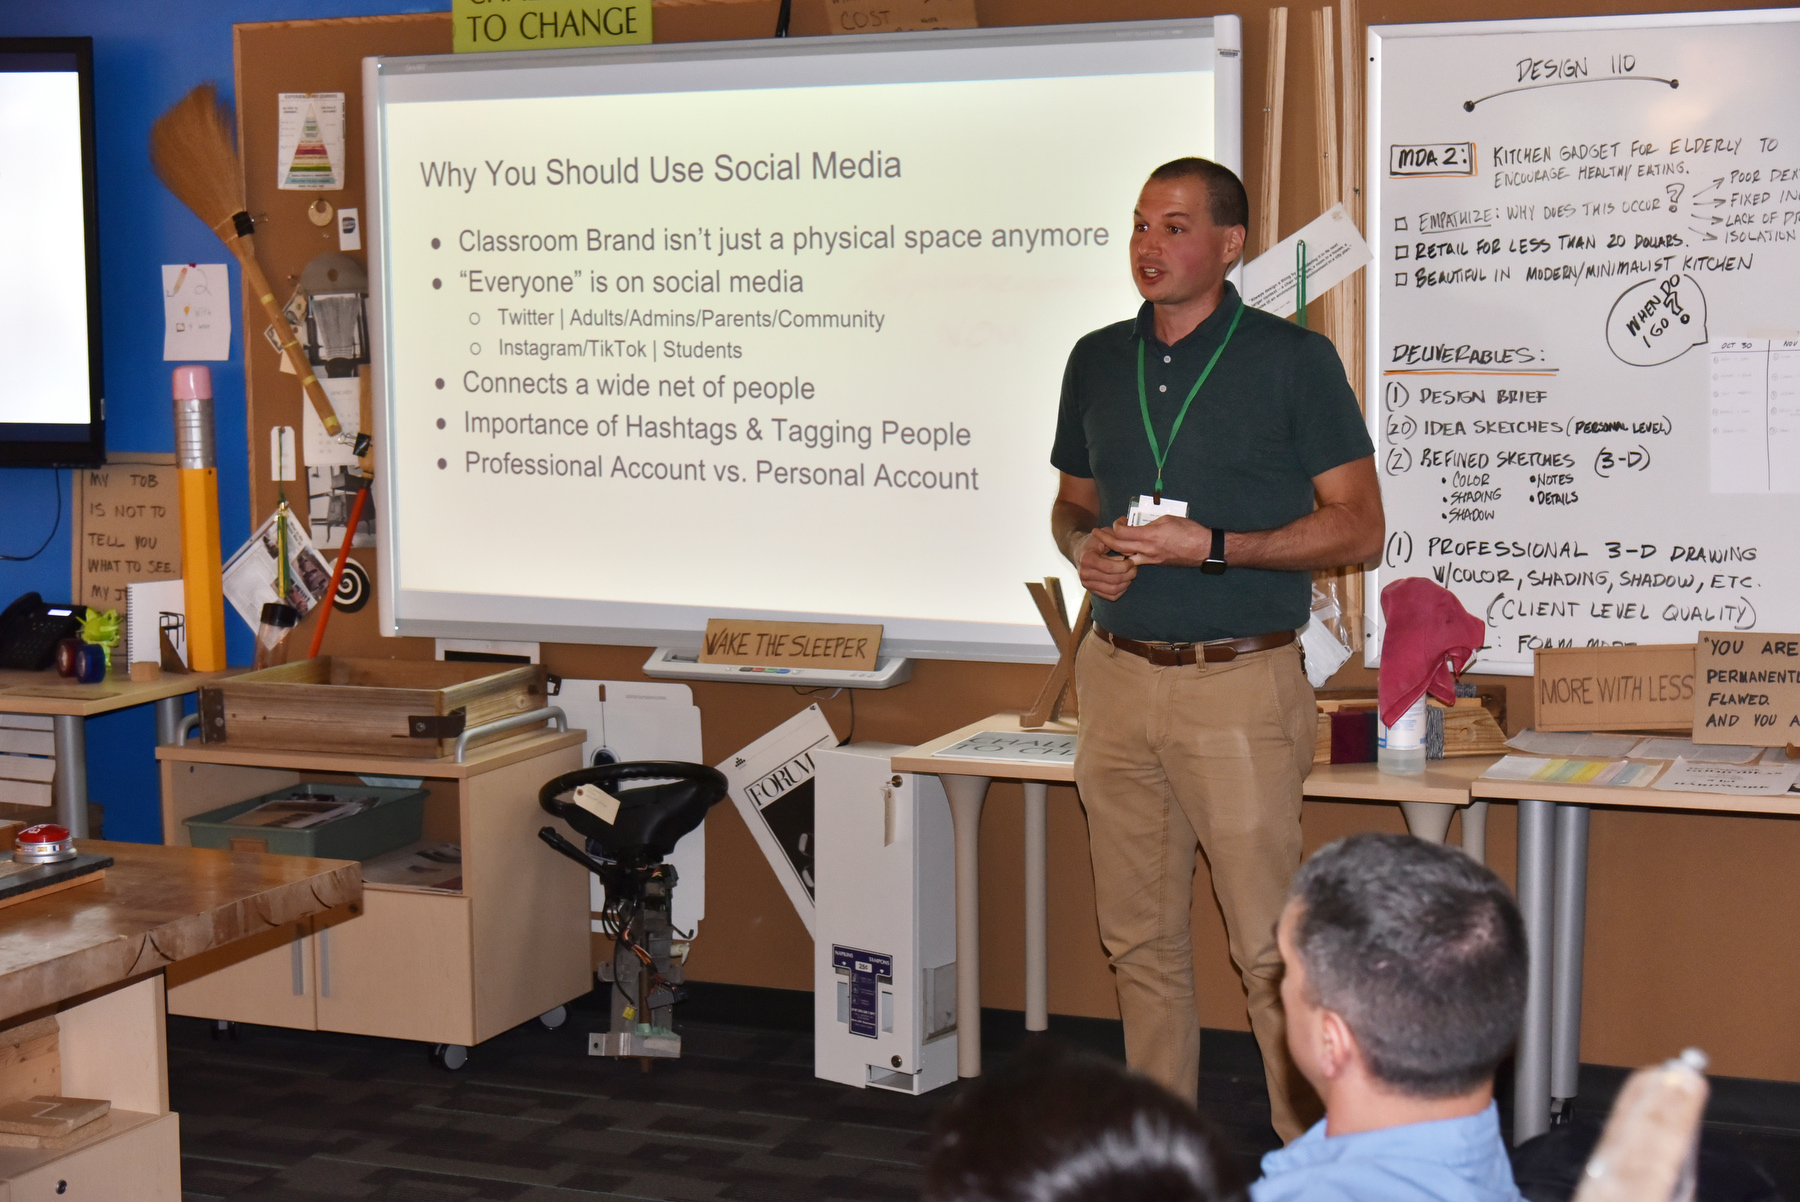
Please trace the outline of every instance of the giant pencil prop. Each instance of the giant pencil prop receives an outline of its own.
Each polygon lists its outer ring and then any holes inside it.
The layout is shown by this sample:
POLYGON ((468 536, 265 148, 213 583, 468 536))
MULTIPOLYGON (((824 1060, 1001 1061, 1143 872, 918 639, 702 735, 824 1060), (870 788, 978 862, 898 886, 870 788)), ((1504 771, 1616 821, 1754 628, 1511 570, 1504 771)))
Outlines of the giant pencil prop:
POLYGON ((258 299, 327 434, 336 437, 341 425, 288 321, 276 301, 255 256, 253 237, 254 227, 243 202, 242 177, 227 118, 209 82, 196 87, 153 124, 150 141, 151 162, 161 181, 220 237, 239 262, 246 291, 258 299))
POLYGON ((209 369, 203 366, 176 367, 173 376, 187 649, 189 669, 199 672, 221 671, 227 667, 222 572, 222 561, 212 391, 209 369))

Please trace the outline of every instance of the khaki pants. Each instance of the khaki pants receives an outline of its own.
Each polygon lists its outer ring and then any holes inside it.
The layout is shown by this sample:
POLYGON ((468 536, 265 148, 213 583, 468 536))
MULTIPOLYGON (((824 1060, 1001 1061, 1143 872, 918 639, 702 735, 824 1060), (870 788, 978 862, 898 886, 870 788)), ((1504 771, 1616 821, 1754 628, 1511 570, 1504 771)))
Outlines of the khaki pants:
POLYGON ((1196 1098, 1200 1030, 1194 992, 1190 913, 1197 844, 1207 855, 1234 962, 1246 988, 1248 1015, 1265 1063, 1273 1126, 1285 1142, 1302 1133, 1318 1113, 1318 1100, 1290 1064, 1279 992, 1281 965, 1274 932, 1301 855, 1301 786, 1313 760, 1315 708, 1296 644, 1241 656, 1227 663, 1162 668, 1093 637, 1079 649, 1076 668, 1081 713, 1075 777, 1088 817, 1100 932, 1115 972, 1129 1064, 1185 1098, 1196 1098))

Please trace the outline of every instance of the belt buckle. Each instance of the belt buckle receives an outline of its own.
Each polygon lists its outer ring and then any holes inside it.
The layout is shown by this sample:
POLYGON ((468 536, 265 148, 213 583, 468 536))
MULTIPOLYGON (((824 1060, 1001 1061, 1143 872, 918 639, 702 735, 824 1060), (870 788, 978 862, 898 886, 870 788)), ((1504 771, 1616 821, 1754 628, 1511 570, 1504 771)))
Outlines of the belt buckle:
POLYGON ((1145 644, 1151 652, 1150 661, 1157 666, 1170 667, 1182 666, 1183 653, 1196 647, 1193 643, 1172 644, 1153 644, 1145 644))

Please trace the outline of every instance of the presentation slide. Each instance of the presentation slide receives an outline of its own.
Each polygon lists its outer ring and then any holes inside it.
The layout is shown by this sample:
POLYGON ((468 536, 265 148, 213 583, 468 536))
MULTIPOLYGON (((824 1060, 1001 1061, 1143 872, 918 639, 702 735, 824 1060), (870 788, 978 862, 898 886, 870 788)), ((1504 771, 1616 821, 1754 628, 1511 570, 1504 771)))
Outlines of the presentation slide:
POLYGON ((0 357, 7 365, 5 384, 0 386, 0 423, 16 425, 88 425, 90 418, 86 241, 78 74, 74 72, 0 72, 0 160, 6 163, 9 186, 0 190, 0 227, 12 232, 1 257, 12 285, 0 293, 0 357))
POLYGON ((1137 311, 1127 258, 1134 200, 1149 170, 1170 158, 1217 154, 1211 43, 1128 52, 933 54, 941 79, 883 81, 925 53, 862 54, 818 73, 857 81, 795 85, 791 59, 737 59, 727 88, 715 63, 652 63, 630 78, 591 74, 596 94, 577 94, 552 71, 478 73, 462 80, 493 95, 405 100, 404 80, 389 83, 380 156, 389 560, 400 632, 503 625, 696 635, 709 615, 811 616, 885 623, 890 652, 1028 659, 1055 657, 1023 582, 1071 572, 1047 532, 1057 476, 1048 463, 1065 360, 1079 336, 1137 311))

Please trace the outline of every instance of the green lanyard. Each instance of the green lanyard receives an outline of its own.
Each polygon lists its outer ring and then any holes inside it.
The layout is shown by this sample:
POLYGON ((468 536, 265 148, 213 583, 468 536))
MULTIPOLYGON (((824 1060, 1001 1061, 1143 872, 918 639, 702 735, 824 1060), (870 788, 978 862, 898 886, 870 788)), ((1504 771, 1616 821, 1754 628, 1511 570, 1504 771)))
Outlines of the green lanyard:
POLYGON ((1153 499, 1158 504, 1162 503, 1163 469, 1168 454, 1181 427, 1189 408, 1232 338, 1243 312, 1243 306, 1240 301, 1220 346, 1214 352, 1193 386, 1175 419, 1166 446, 1159 447, 1151 420, 1145 387, 1144 369, 1145 339, 1140 337, 1137 358, 1137 385, 1143 422, 1157 470, 1153 499))

